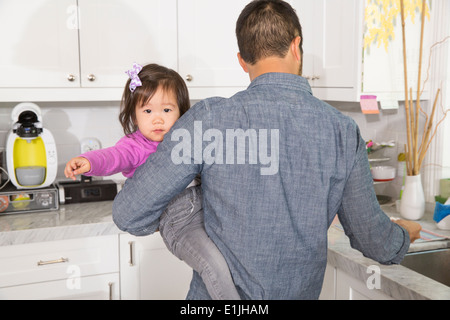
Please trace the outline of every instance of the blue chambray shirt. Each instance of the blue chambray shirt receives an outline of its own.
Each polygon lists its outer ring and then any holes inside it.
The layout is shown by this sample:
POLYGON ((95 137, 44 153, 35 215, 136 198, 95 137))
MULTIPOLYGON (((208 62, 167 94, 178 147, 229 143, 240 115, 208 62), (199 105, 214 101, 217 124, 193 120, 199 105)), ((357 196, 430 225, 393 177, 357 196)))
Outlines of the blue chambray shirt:
MULTIPOLYGON (((315 98, 307 81, 299 76, 281 73, 267 73, 256 78, 247 89, 228 99, 212 98, 199 102, 178 121, 157 149, 126 183, 114 201, 112 218, 120 229, 139 236, 147 235, 157 231, 160 216, 171 199, 180 192, 200 173, 202 181, 204 218, 207 232, 225 257, 236 285, 243 299, 318 299, 321 290, 327 258, 327 231, 337 213, 352 246, 366 256, 384 264, 399 263, 409 248, 409 236, 405 230, 392 222, 379 206, 375 195, 364 141, 355 122, 329 105, 315 98), (237 133, 237 138, 232 142, 230 133, 237 133)), ((210 299, 199 275, 195 271, 187 299, 210 299)))

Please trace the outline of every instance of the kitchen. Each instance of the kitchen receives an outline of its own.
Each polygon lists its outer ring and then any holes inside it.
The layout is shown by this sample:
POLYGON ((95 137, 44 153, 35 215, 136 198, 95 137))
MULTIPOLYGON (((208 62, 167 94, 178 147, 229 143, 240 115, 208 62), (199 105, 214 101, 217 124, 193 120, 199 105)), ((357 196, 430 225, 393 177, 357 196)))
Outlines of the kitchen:
MULTIPOLYGON (((21 102, 32 101, 41 108, 43 125, 54 135, 58 156, 57 181, 65 180, 64 167, 68 160, 79 154, 83 138, 96 138, 103 148, 114 145, 123 135, 118 119, 120 100, 126 78, 125 72, 133 62, 156 62, 177 70, 186 80, 193 102, 212 96, 228 96, 247 87, 250 81, 237 62, 234 24, 237 16, 248 1, 238 1, 231 7, 228 2, 205 0, 135 1, 131 4, 124 1, 77 1, 24 0, 0 2, 0 36, 7 43, 0 56, 0 141, 6 141, 11 127, 11 112, 21 102), (220 11, 220 16, 207 14, 220 11)), ((158 236, 139 239, 119 232, 111 220, 111 200, 91 203, 61 204, 58 210, 52 211, 0 216, 0 258, 4 262, 0 268, 0 299, 44 298, 145 299, 184 299, 192 272, 169 254, 158 236), (148 276, 149 267, 161 276, 156 279, 148 276), (173 281, 173 286, 162 286, 168 281, 173 281)), ((397 155, 405 151, 406 135, 401 59, 401 35, 398 22, 395 38, 387 49, 396 51, 387 55, 385 48, 364 43, 366 7, 382 1, 335 0, 289 1, 297 10, 305 32, 304 76, 308 78, 316 96, 325 100, 357 122, 365 139, 377 142, 394 141, 396 145, 371 155, 388 160, 382 163, 398 168, 397 155), (361 98, 376 95, 382 109, 374 114, 367 114, 361 98), (387 61, 391 64, 383 68, 381 63, 387 61)), ((382 285, 379 291, 365 290, 366 268, 374 263, 351 249, 342 231, 337 224, 329 230, 329 264, 322 298, 342 299, 363 297, 405 299, 450 299, 450 290, 448 286, 420 275, 403 266, 388 267, 380 266, 382 285), (417 276, 421 279, 414 284, 406 283, 405 278, 412 279, 417 276), (399 286, 388 285, 400 282, 399 286)), ((448 248, 450 232, 438 229, 432 219, 436 196, 440 194, 440 180, 450 178, 450 150, 443 147, 450 144, 450 121, 446 121, 430 147, 422 173, 427 207, 427 214, 420 222, 424 228, 448 239, 414 244, 413 250, 448 248)), ((430 111, 435 90, 442 84, 444 109, 448 109, 449 83, 448 43, 444 43, 434 54, 432 61, 433 79, 427 83, 423 98, 430 111)), ((450 34, 448 19, 450 8, 447 2, 434 0, 431 16, 427 22, 426 53, 432 45, 450 34)), ((389 215, 399 217, 395 203, 402 187, 401 176, 397 175, 393 182, 375 185, 377 194, 390 196, 392 200, 384 208, 389 215)), ((417 46, 420 27, 418 15, 415 24, 408 22, 409 48, 417 46)), ((411 55, 411 82, 419 59, 414 51, 411 55)), ((121 184, 124 177, 116 175, 108 178, 121 184)))

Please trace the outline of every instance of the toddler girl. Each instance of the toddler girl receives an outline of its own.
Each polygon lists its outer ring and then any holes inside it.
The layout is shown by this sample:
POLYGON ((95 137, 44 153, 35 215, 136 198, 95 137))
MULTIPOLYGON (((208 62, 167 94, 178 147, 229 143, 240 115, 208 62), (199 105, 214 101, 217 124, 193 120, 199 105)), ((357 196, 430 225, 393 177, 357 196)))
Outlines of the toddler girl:
MULTIPOLYGON (((145 162, 150 154, 155 152, 159 143, 163 141, 164 136, 171 128, 178 118, 184 114, 190 107, 188 90, 182 78, 174 71, 155 64, 151 64, 144 67, 134 64, 133 69, 127 72, 130 78, 127 82, 122 101, 122 108, 119 118, 124 130, 125 135, 114 147, 88 152, 70 160, 65 167, 65 177, 75 180, 75 175, 83 174, 87 176, 107 176, 121 172, 127 178, 132 177, 136 169, 145 162)), ((204 230, 201 187, 196 179, 191 185, 171 201, 161 217, 159 227, 160 233, 169 250, 180 259, 184 261, 201 275, 210 295, 214 299, 240 300, 225 260, 213 242, 209 238, 204 230), (178 221, 186 221, 187 223, 175 223, 178 221)))

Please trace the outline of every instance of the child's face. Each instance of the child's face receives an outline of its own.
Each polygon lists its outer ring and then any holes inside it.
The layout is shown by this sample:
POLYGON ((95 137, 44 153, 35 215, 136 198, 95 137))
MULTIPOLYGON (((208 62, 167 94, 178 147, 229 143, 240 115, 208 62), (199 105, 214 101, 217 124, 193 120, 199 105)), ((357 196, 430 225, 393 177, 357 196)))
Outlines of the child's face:
POLYGON ((171 91, 166 92, 159 87, 150 101, 142 106, 136 106, 136 124, 143 135, 148 139, 157 142, 162 142, 165 134, 169 131, 174 124, 180 117, 180 113, 175 94, 171 91))

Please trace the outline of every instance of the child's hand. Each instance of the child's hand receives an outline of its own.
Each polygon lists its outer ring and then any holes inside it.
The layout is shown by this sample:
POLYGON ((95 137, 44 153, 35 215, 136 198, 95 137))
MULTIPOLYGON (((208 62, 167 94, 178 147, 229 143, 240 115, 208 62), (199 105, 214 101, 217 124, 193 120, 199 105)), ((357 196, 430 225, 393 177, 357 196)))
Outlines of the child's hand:
POLYGON ((72 159, 67 163, 64 171, 66 178, 70 178, 75 181, 76 179, 75 175, 79 175, 90 171, 91 167, 90 163, 86 158, 82 157, 77 157, 72 159))

